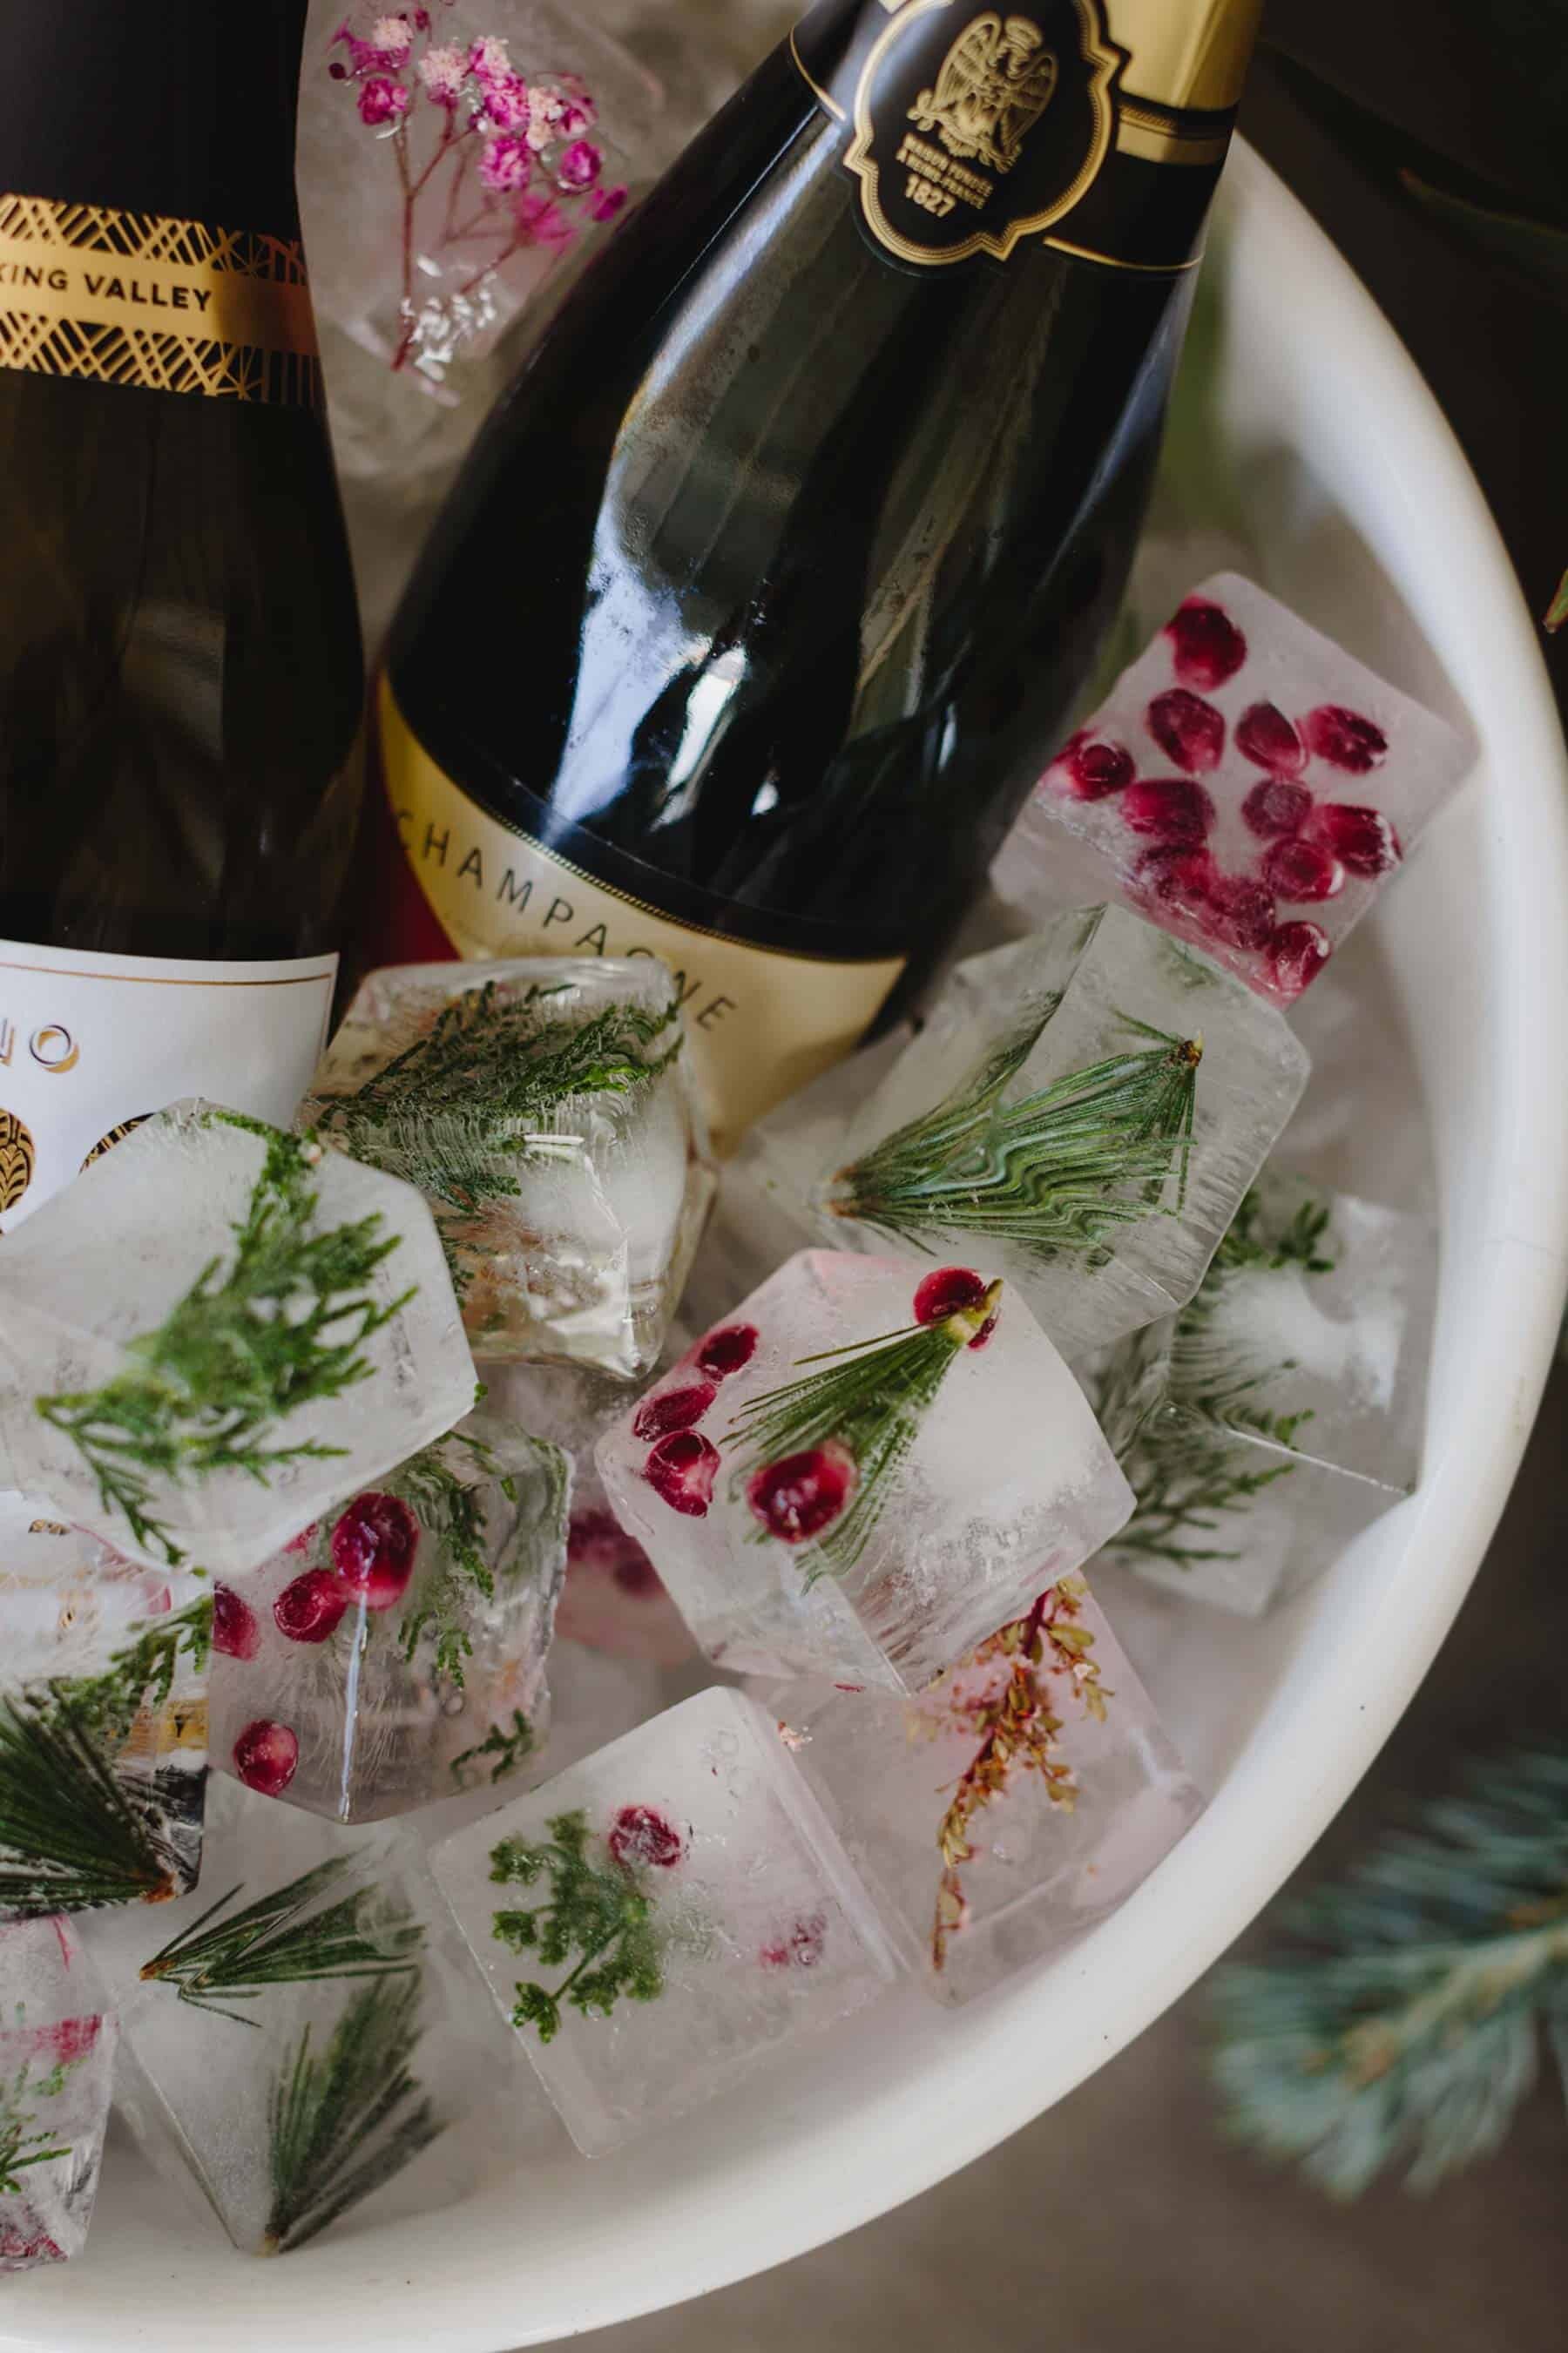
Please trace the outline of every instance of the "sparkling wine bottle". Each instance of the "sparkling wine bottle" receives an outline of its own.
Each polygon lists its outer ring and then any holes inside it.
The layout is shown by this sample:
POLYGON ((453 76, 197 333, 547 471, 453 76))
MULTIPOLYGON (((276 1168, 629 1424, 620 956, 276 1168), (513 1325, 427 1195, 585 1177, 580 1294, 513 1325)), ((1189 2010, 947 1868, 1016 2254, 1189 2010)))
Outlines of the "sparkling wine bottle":
POLYGON ((0 459, 6 485, 6 526, 0 555, 0 1230, 12 1228, 130 1125, 179 1095, 198 1092, 271 1119, 289 1119, 322 1043, 335 977, 336 911, 353 841, 363 675, 356 607, 331 457, 293 186, 294 118, 306 1, 163 0, 155 11, 110 0, 0 1, 0 459))
POLYGON ((374 954, 658 953, 675 964, 721 1141, 833 1060, 926 972, 1054 744, 1119 602, 1150 483, 1206 210, 1230 134, 1258 0, 1039 0, 1007 13, 957 0, 823 0, 699 138, 584 275, 498 405, 449 500, 395 622, 380 692, 385 846, 400 841, 373 915, 374 954))

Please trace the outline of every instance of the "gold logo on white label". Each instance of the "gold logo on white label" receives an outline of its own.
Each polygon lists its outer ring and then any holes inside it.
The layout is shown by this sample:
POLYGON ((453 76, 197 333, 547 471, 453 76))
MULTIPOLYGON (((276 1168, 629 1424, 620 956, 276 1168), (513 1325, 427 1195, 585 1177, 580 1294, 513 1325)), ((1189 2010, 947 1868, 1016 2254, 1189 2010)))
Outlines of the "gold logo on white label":
POLYGON ((16 1208, 31 1183, 36 1163, 36 1150, 31 1132, 16 1114, 0 1107, 0 1213, 16 1208))
POLYGON ((1043 115, 1056 90, 1059 69, 1056 54, 1045 47, 1039 28, 1026 17, 988 13, 973 19, 947 51, 933 88, 921 91, 907 117, 924 133, 937 132, 948 152, 960 159, 973 158, 999 174, 1009 174, 1020 158, 1026 137, 1043 115))

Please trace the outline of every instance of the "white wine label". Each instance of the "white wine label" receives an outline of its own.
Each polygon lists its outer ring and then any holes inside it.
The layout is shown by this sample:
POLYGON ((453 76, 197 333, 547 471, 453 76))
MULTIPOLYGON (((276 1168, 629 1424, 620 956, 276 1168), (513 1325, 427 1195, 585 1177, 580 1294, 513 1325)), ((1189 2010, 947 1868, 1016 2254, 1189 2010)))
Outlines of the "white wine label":
POLYGON ((615 891, 482 809, 449 778, 413 736, 384 678, 380 690, 383 773, 390 807, 405 854, 438 923, 458 955, 470 959, 539 954, 661 956, 676 972, 693 1061, 718 1150, 731 1150, 747 1125, 852 1050, 897 982, 906 959, 831 960, 766 947, 682 923, 636 898, 615 891))
POLYGON ((318 406, 321 388, 315 330, 300 242, 212 227, 204 223, 0 192, 0 367, 163 390, 300 406, 318 406))
POLYGON ((286 1127, 292 1119, 326 1040, 337 967, 336 955, 278 962, 197 962, 83 954, 0 940, 0 1234, 12 1229, 150 1113, 184 1096, 198 1095, 286 1127))

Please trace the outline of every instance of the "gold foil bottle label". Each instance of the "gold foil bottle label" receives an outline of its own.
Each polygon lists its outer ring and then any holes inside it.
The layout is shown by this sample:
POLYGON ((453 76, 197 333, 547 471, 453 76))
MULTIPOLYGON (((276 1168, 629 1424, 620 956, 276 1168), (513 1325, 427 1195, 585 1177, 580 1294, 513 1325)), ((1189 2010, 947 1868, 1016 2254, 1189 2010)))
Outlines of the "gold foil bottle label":
POLYGON ((322 384, 302 251, 298 241, 212 227, 204 223, 10 194, 0 195, 0 367, 203 396, 297 406, 319 406, 322 384))

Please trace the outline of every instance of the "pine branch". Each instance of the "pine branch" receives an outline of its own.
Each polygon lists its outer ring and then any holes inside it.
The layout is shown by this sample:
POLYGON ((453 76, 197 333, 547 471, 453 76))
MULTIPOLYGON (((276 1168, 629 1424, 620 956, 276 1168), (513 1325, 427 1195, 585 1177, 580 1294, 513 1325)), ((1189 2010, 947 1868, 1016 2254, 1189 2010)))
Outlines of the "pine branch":
POLYGON ((437 2137, 443 2126, 411 2071, 410 2062, 418 2041, 422 1981, 417 1970, 370 1984, 351 2000, 320 2058, 312 2051, 312 2030, 307 2026, 274 2084, 269 2102, 269 2165, 272 2196, 262 2243, 263 2253, 289 2253, 320 2233, 344 2212, 384 2186, 437 2137))
POLYGON ((493 1914, 493 1935, 514 1954, 536 1952, 542 1967, 556 1968, 579 1955, 568 1975, 551 1990, 533 1980, 518 1982, 511 2021, 515 2027, 534 2026, 542 2042, 549 2043, 560 2029, 563 2001, 585 2015, 608 2016, 621 1995, 638 2002, 657 1999, 664 1989, 658 1939, 650 1919, 650 1903, 634 1871, 612 1856, 601 1866, 589 1860, 586 1815, 576 1810, 549 1819, 546 1841, 502 1841, 491 1852, 490 1879, 494 1883, 532 1886, 542 1875, 550 1881, 550 1901, 531 1909, 503 1909, 493 1914))
POLYGON ((392 1906, 378 1887, 362 1885, 329 1901, 354 1868, 353 1856, 336 1856, 252 1904, 216 1926, 208 1926, 243 1891, 237 1884, 142 1968, 142 1978, 175 1984, 180 2000, 251 2024, 232 2004, 252 2001, 274 1985, 340 1978, 405 1977, 416 1970, 426 1931, 405 1898, 392 1906))
POLYGON ((515 1770, 536 1747, 534 1730, 521 1709, 513 1709, 510 1730, 500 1725, 492 1725, 484 1739, 453 1757, 450 1768, 459 1788, 470 1787, 476 1777, 475 1769, 487 1758, 495 1758, 487 1777, 492 1786, 515 1770))
POLYGON ((118 1744, 89 1708, 79 1707, 69 1684, 63 1682, 0 1699, 0 1916, 18 1919, 127 1902, 157 1900, 176 1892, 181 1879, 178 1859, 162 1831, 160 1815, 130 1777, 120 1774, 110 1749, 118 1744))
POLYGON ((435 1669, 461 1689, 464 1679, 463 1662, 473 1651, 467 1622, 477 1601, 495 1599, 498 1571, 508 1588, 540 1579, 548 1547, 563 1540, 571 1464, 563 1451, 540 1440, 536 1448, 538 1474, 530 1497, 535 1508, 519 1516, 510 1542, 493 1570, 484 1551, 489 1519, 479 1482, 492 1482, 514 1507, 519 1500, 516 1474, 503 1474, 491 1448, 474 1433, 458 1430, 405 1462, 385 1486, 408 1503, 435 1551, 435 1566, 420 1575, 417 1602, 400 1621, 399 1639, 405 1658, 412 1660, 422 1639, 433 1640, 435 1669), (447 1447, 468 1454, 470 1467, 466 1478, 444 1458, 447 1447))
POLYGON ((1286 1915, 1270 1959, 1220 1970, 1211 1993, 1221 2038, 1215 2071, 1235 2136, 1271 2158, 1298 2162, 1308 2178, 1337 2198, 1352 2198, 1389 2167, 1404 2165, 1409 2188, 1423 2191, 1497 2147, 1536 2076, 1543 2032, 1568 2085, 1568 1747, 1521 1749, 1471 1770, 1462 1789, 1426 1806, 1419 1833, 1386 1836, 1344 1881, 1323 1887, 1286 1915))
POLYGON ((1115 1019, 1131 1035, 1152 1041, 1071 1072, 1008 1106, 1001 1098, 1056 1008, 1053 1001, 930 1113, 906 1125, 837 1176, 826 1206, 834 1213, 929 1248, 926 1238, 962 1233, 1004 1240, 1046 1261, 1067 1251, 1103 1254, 1106 1235, 1152 1214, 1176 1215, 1184 1201, 1203 1040, 1179 1039, 1118 1013, 1115 1019))
POLYGON ((400 1241, 396 1234, 379 1240, 380 1214, 319 1231, 310 1171, 321 1149, 313 1140, 290 1137, 236 1114, 214 1111, 209 1120, 252 1130, 266 1139, 266 1155, 229 1258, 213 1260, 161 1325, 127 1344, 139 1364, 94 1391, 40 1396, 36 1411, 73 1443, 96 1479, 103 1509, 121 1514, 140 1546, 157 1546, 172 1567, 184 1556, 153 1511, 154 1481, 195 1479, 237 1468, 266 1485, 277 1467, 303 1459, 327 1459, 342 1451, 312 1440, 283 1448, 268 1442, 278 1422, 308 1404, 335 1398, 371 1373, 363 1345, 404 1307, 412 1292, 380 1308, 363 1287, 400 1241))
POLYGON ((0 2197, 23 2195, 26 2186, 19 2177, 27 2168, 69 2157, 70 2144, 58 2145, 48 2131, 32 2129, 37 2123, 37 2102, 58 2094, 64 2087, 66 2069, 58 2063, 39 2080, 33 2079, 30 2063, 25 2059, 15 2075, 0 2084, 0 2197))

